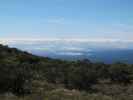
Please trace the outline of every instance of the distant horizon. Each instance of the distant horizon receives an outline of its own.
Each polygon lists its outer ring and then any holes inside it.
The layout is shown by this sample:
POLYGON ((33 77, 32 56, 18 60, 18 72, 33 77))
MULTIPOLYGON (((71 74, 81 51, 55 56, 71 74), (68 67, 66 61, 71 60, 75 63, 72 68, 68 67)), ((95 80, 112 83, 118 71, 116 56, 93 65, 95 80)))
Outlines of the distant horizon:
POLYGON ((31 40, 35 41, 34 40, 42 41, 45 40, 43 41, 48 40, 65 40, 65 41, 67 40, 70 41, 68 40, 72 41, 70 40, 75 41, 123 41, 127 42, 125 41, 129 42, 133 42, 133 39, 128 39, 114 38, 106 38, 102 37, 104 38, 98 37, 43 37, 45 38, 41 37, 43 38, 36 37, 32 38, 28 37, 0 37, 0 40, 8 40, 6 41, 11 40, 22 40, 33 41, 31 40))
POLYGON ((41 40, 39 41, 48 40, 66 40, 81 41, 130 41, 128 42, 133 41, 133 39, 129 39, 117 38, 111 38, 97 37, 40 37, 42 38, 38 37, 31 37, 33 38, 27 37, 0 37, 0 40, 30 40, 28 41, 35 40, 41 40))

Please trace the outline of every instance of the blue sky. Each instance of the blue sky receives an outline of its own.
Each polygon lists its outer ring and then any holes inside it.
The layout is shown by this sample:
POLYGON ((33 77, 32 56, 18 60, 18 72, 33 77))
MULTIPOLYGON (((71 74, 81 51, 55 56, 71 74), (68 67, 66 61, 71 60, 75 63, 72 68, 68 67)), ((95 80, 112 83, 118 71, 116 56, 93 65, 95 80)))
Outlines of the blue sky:
POLYGON ((46 38, 47 37, 83 37, 87 38, 85 37, 111 38, 132 39, 133 39, 133 0, 0 0, 0 37, 31 37, 36 38, 42 37, 46 38))

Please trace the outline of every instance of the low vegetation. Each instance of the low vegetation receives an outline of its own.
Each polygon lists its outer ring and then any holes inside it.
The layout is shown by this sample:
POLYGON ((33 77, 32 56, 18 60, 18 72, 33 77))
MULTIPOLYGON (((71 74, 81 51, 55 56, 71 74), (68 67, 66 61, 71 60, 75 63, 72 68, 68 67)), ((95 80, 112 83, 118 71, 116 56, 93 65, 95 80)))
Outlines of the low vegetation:
POLYGON ((10 48, 7 46, 0 45, 0 100, 133 100, 133 65, 129 64, 119 63, 111 64, 97 63, 93 63, 86 59, 81 61, 65 61, 61 60, 35 56, 26 52, 23 52, 14 48, 10 48))

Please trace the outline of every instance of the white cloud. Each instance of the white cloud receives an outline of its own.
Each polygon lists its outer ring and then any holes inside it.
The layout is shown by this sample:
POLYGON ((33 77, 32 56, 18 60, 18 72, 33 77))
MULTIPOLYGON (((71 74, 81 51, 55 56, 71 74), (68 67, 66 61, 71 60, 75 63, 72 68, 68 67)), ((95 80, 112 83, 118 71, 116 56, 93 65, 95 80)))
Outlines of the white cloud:
POLYGON ((69 55, 72 56, 70 55, 75 56, 79 56, 84 54, 77 52, 61 52, 56 54, 61 55, 69 55))
POLYGON ((32 42, 36 43, 34 42, 38 42, 41 41, 39 42, 52 41, 50 42, 54 41, 53 42, 55 41, 64 42, 62 41, 67 42, 133 42, 133 39, 127 39, 113 38, 0 38, 0 42, 7 43, 7 42, 14 43, 27 43, 27 44, 31 42, 34 43, 32 42))

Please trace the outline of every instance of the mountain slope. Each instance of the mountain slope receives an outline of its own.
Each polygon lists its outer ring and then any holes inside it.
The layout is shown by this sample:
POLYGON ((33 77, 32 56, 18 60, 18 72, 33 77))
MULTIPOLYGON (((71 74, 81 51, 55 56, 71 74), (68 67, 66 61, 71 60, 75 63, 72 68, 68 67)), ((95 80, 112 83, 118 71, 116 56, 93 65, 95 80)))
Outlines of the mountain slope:
MULTIPOLYGON (((105 97, 109 98, 108 100, 116 100, 116 96, 118 100, 124 100, 125 96, 127 96, 126 100, 132 100, 133 98, 129 99, 127 99, 129 96, 133 96, 132 94, 133 88, 132 89, 133 73, 133 65, 126 64, 122 63, 109 64, 99 63, 92 63, 88 60, 87 59, 80 61, 65 61, 61 60, 35 56, 26 52, 21 51, 15 48, 10 48, 7 46, 0 45, 0 92, 1 94, 6 93, 13 93, 14 95, 26 97, 31 98, 36 100, 36 98, 41 98, 49 100, 87 100, 91 97, 91 100, 99 100, 99 96, 102 100, 107 100, 105 97), (99 93, 103 95, 98 95, 99 93), (83 93, 81 92, 84 91, 83 93), (76 97, 78 96, 79 98, 76 97)), ((31 100, 29 99, 24 99, 27 100, 31 100)))

